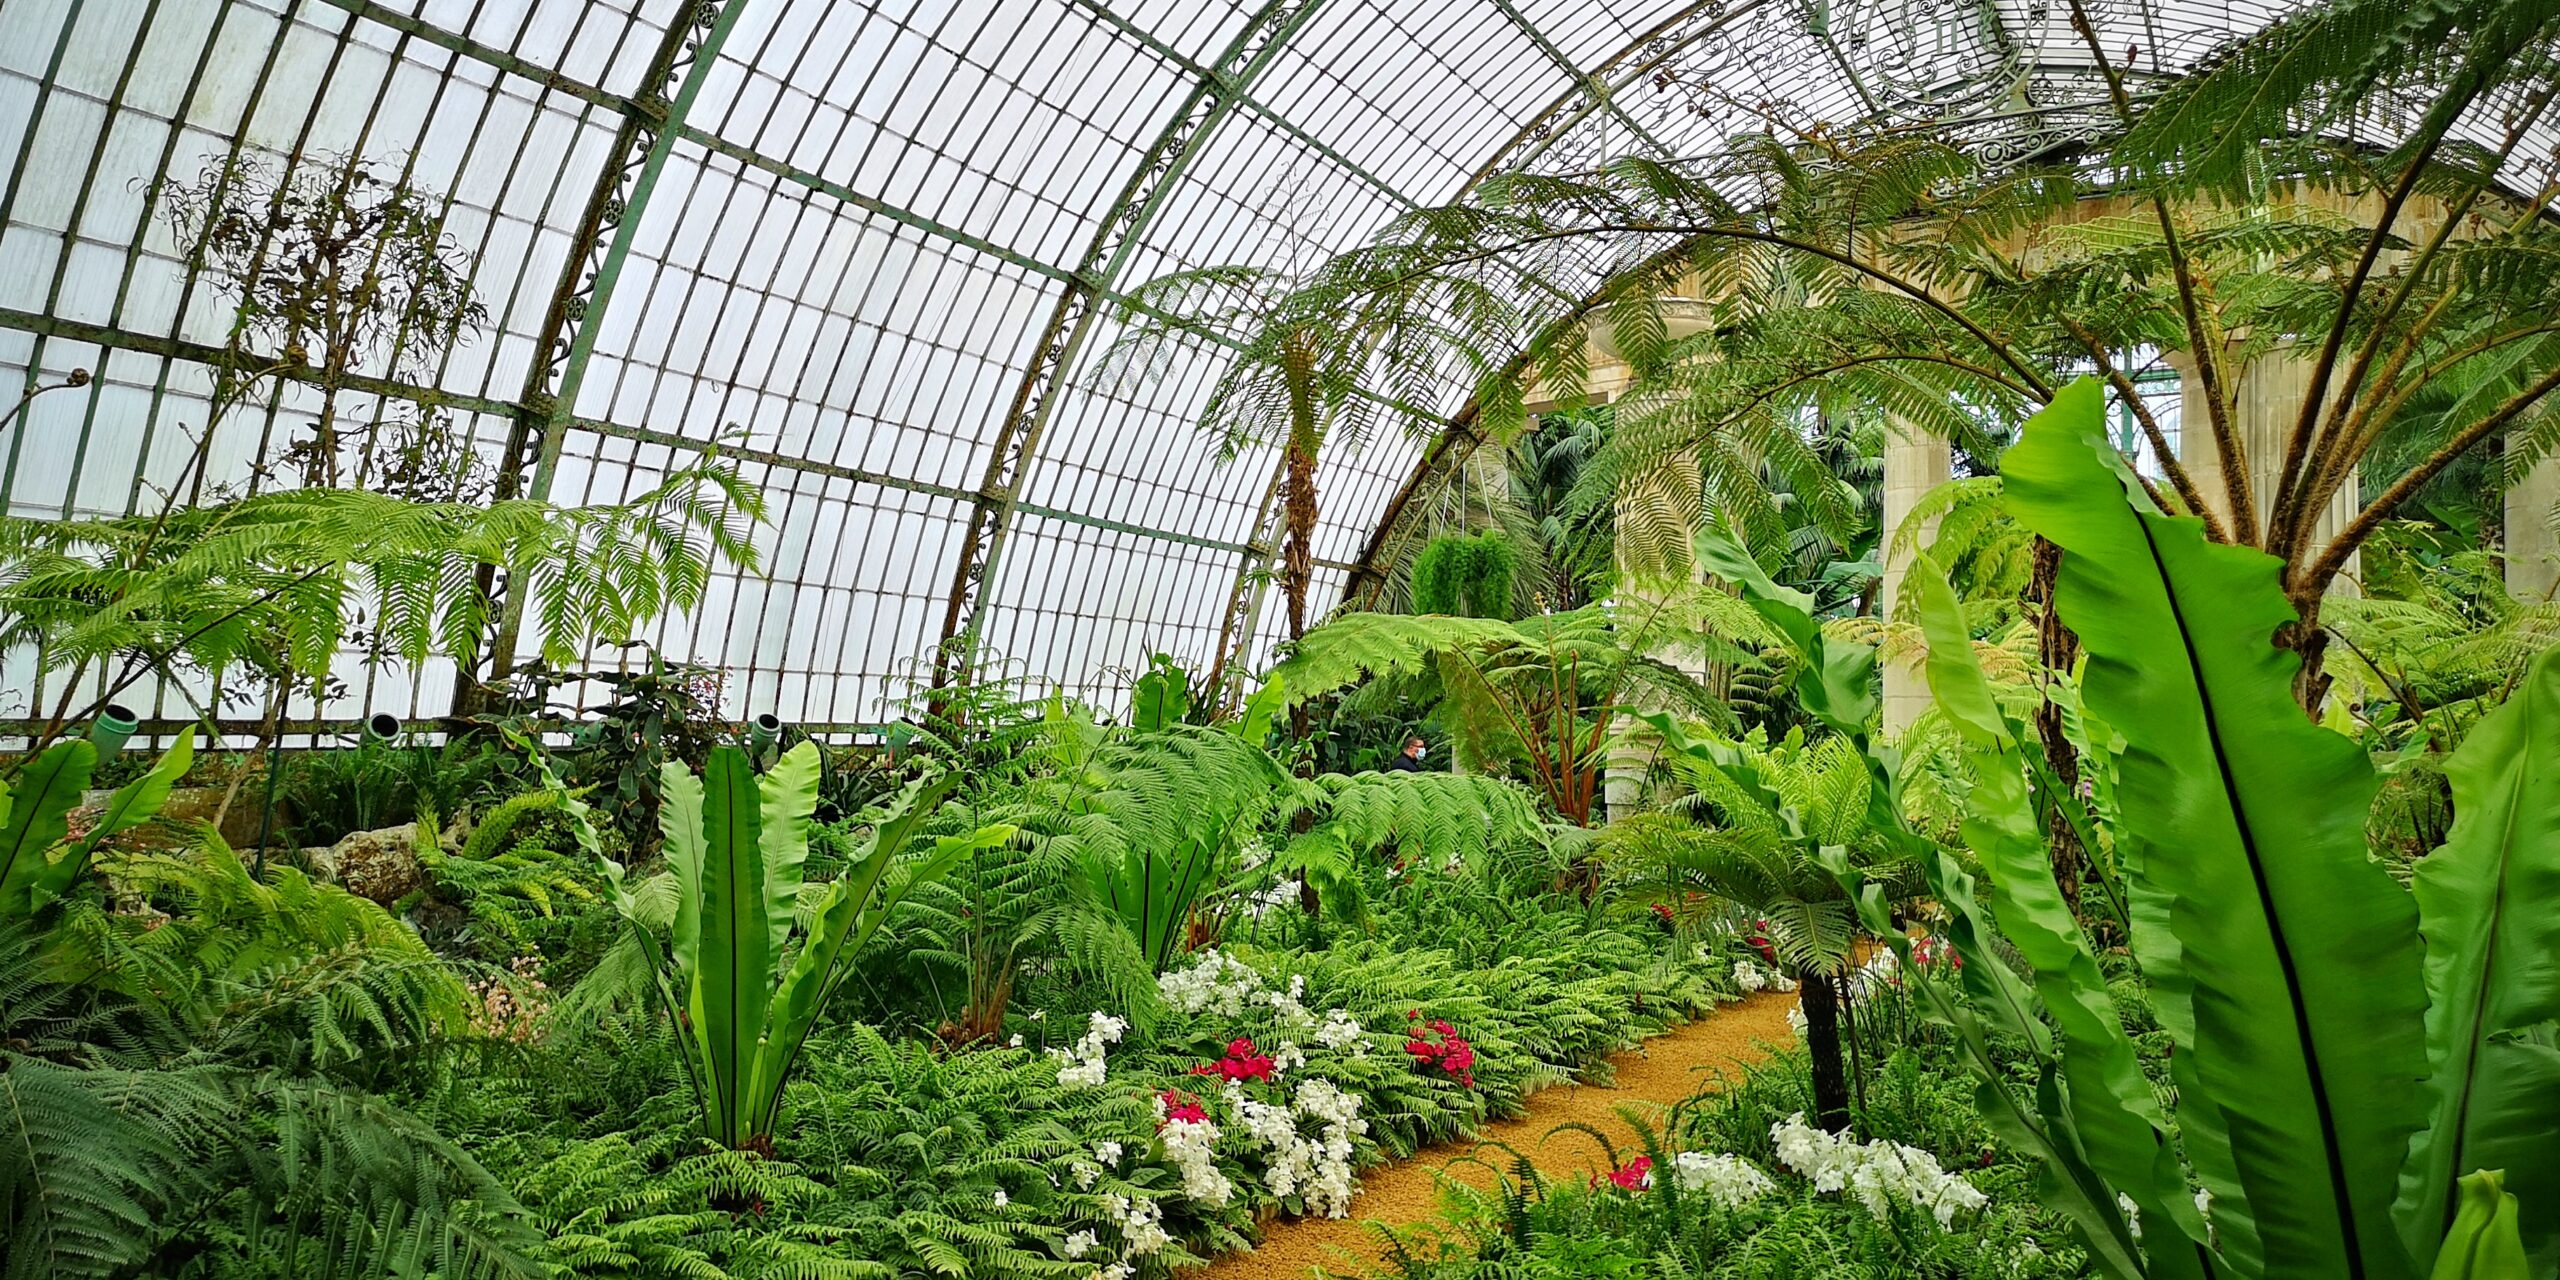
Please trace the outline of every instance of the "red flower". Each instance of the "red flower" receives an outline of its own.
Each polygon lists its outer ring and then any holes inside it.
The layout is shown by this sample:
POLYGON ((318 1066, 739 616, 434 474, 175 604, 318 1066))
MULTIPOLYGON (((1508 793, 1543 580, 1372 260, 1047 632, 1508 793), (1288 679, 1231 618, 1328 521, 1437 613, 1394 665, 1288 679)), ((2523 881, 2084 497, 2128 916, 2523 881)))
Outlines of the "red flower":
POLYGON ((1205 1064, 1191 1068, 1191 1075, 1216 1075, 1230 1081, 1268 1080, 1274 1072, 1276 1064, 1272 1058, 1258 1052, 1250 1038, 1238 1038, 1227 1045, 1225 1057, 1215 1064, 1205 1064))
POLYGON ((1403 1049, 1416 1060, 1417 1067, 1435 1068, 1467 1087, 1473 1087, 1472 1068, 1476 1058, 1471 1046, 1446 1020, 1436 1020, 1410 1034, 1403 1049))
POLYGON ((1204 1106, 1195 1098, 1179 1091, 1167 1089, 1158 1095, 1165 1108, 1165 1123, 1202 1123, 1208 1119, 1204 1106))
POLYGON ((1625 1166, 1610 1173, 1607 1179, 1620 1188, 1632 1190, 1641 1188, 1647 1183, 1652 1162, 1649 1156, 1637 1156, 1625 1166))
POLYGON ((1665 903, 1654 903, 1651 908, 1655 915, 1666 924, 1674 921, 1674 914, 1670 906, 1665 903))

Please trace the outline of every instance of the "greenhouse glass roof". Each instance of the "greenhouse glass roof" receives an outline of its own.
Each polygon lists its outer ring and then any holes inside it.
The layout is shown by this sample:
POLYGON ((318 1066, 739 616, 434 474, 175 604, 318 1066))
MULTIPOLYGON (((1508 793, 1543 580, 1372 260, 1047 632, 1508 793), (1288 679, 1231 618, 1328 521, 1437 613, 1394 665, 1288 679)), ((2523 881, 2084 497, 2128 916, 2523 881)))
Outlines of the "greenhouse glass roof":
MULTIPOLYGON (((1240 594, 1261 590, 1276 518, 1274 451, 1220 463, 1191 422, 1223 359, 1215 346, 1142 386, 1105 385, 1085 376, 1130 285, 1184 266, 1302 261, 1356 243, 1402 210, 1452 200, 1501 170, 1582 168, 1617 154, 1704 157, 1767 114, 1938 127, 1981 147, 2031 155, 2087 125, 2102 92, 2063 5, 2019 0, 1264 0, 971 0, 913 5, 804 0, 6 0, 0 22, 0 373, 16 396, 89 369, 93 382, 36 399, 0 442, 0 490, 11 512, 50 516, 147 510, 189 454, 232 312, 185 267, 150 185, 229 154, 385 156, 442 197, 489 323, 427 370, 362 369, 352 384, 381 407, 424 398, 449 412, 477 451, 555 501, 617 501, 726 436, 771 501, 764 576, 729 577, 653 638, 667 655, 725 667, 727 708, 840 727, 875 721, 901 670, 962 629, 1031 675, 1095 689, 1154 648, 1205 661, 1240 594)), ((1392 433, 1324 460, 1315 608, 1337 599, 1423 448, 1392 433)), ((2104 47, 2144 74, 2175 73, 2281 5, 2094 4, 2104 47)), ((441 714, 454 694, 450 669, 361 668, 349 662, 345 697, 294 715, 441 714)), ((213 454, 212 479, 249 484, 259 433, 234 429, 213 454)), ((17 652, 0 687, 50 696, 17 652)), ((312 411, 288 392, 268 420, 312 411)))

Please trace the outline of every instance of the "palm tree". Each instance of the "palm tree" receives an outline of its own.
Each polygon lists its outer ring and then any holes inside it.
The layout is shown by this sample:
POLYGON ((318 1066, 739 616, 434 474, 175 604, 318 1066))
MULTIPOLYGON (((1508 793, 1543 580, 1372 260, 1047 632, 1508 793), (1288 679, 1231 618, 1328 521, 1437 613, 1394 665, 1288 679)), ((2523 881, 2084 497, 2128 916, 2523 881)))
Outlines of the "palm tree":
POLYGON ((1369 403, 1357 394, 1364 351, 1343 341, 1339 315, 1328 314, 1295 276, 1259 267, 1221 266, 1164 275, 1134 288, 1122 310, 1127 328, 1098 361, 1097 370, 1107 380, 1158 376, 1175 347, 1235 343, 1230 367, 1216 384, 1198 419, 1200 428, 1217 439, 1220 463, 1231 462, 1250 445, 1277 444, 1285 461, 1279 492, 1284 514, 1281 579, 1290 639, 1304 634, 1306 597, 1312 578, 1312 539, 1318 518, 1316 462, 1327 435, 1336 425, 1365 430, 1369 403))

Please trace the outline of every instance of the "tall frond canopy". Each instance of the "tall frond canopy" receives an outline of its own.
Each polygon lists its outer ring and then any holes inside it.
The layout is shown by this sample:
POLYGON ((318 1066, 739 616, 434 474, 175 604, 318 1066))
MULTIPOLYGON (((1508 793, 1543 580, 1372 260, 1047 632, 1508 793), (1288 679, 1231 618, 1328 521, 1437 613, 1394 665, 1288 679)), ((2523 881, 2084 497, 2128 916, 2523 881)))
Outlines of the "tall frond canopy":
MULTIPOLYGON (((291 642, 342 648, 341 679, 292 715, 345 725, 371 710, 435 717, 488 668, 540 655, 606 665, 624 638, 724 671, 724 710, 855 732, 890 718, 901 666, 952 641, 1104 702, 1151 651, 1204 667, 1233 650, 1257 667, 1274 656, 1275 408, 1224 375, 1272 352, 1260 331, 1213 325, 1143 351, 1119 343, 1135 326, 1222 309, 1268 275, 1315 282, 1299 321, 1364 336, 1324 370, 1340 418, 1321 455, 1312 610, 1338 603, 1388 526, 1478 441, 1519 431, 1528 387, 1572 379, 1582 317, 1597 316, 1639 366, 1675 369, 1683 342, 1639 304, 1683 274, 1766 300, 1843 297, 1855 272, 1737 242, 1697 252, 1664 211, 1784 224, 1811 204, 1857 208, 1843 258, 1959 171, 2009 175, 1967 218, 1987 243, 2061 200, 2049 166, 2108 150, 2128 174, 2178 164, 2219 189, 2393 148, 2423 122, 2430 85, 2483 82, 2441 148, 2450 163, 2482 164, 2549 61, 2547 4, 2140 0, 1875 5, 1803 0, 1640 0, 1604 5, 1363 0, 907 5, 875 0, 593 0, 465 6, 207 0, 131 11, 38 1, 0 10, 0 448, 0 516, 149 525, 170 505, 317 485, 492 504, 616 505, 652 491, 720 443, 771 507, 744 560, 691 561, 664 582, 633 570, 701 521, 598 529, 580 571, 620 590, 623 616, 599 617, 558 580, 426 560, 379 568, 358 599, 296 601, 408 635, 486 628, 476 653, 398 645, 369 667, 332 627, 291 642), (284 192, 381 208, 397 286, 353 326, 326 325, 331 272, 363 268, 273 214, 284 192), (1436 249, 1544 226, 1623 225, 1609 238, 1527 243, 1453 270, 1403 271, 1436 249), (1808 141, 1854 134, 1889 140, 1848 171, 1805 163, 1808 141), (2121 140, 2099 51, 2149 116, 2121 140), (2346 146, 2272 151, 2240 142, 2274 126, 2346 146), (2275 53, 2232 57, 2233 39, 2275 27, 2275 53)), ((1959 395, 1996 418, 2017 399, 1942 316, 1872 288, 1849 309, 1799 322, 1735 316, 1809 362, 1837 349, 1837 319, 1895 326, 1947 362, 1862 367, 1790 396, 1667 382, 1627 407, 1615 472, 1702 436, 1715 441, 1671 496, 1846 544, 1859 514, 1788 428, 1843 398, 1944 419, 1959 395)), ((0 722, 43 718, 65 693, 23 633, 0 652, 0 722)), ((223 692, 178 681, 126 699, 164 722, 223 692)), ((1898 267, 1943 282, 1981 265, 1956 244, 1898 267)), ((2479 278, 2549 282, 2554 272, 2482 259, 2479 278)), ((2127 341, 2161 314, 2127 307, 2127 341)), ((2513 154, 2548 153, 2540 124, 2513 154)))

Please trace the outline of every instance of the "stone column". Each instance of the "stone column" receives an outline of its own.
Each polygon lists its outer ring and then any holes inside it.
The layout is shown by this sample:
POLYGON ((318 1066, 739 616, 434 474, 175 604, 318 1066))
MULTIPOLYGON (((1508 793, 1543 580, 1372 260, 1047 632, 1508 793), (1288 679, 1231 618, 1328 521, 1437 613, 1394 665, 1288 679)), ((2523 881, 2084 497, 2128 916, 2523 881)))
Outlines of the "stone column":
POLYGON ((2552 600, 2560 586, 2560 536, 2555 535, 2553 520, 2555 507, 2560 507, 2560 456, 2545 456, 2509 488, 2504 495, 2505 582, 2509 592, 2526 601, 2538 603, 2552 600))
MULTIPOLYGON (((2226 372, 2233 380, 2233 431, 2246 451, 2259 540, 2263 540, 2285 452, 2309 387, 2313 358, 2306 349, 2286 343, 2226 372)), ((2180 410, 2179 455, 2205 500, 2228 524, 2233 516, 2222 474, 2220 449, 2212 431, 2202 387, 2192 358, 2173 352, 2166 359, 2180 374, 2180 410)), ((2361 508, 2360 482, 2352 476, 2328 504, 2315 525, 2308 552, 2314 554, 2328 545, 2361 508)), ((2330 589, 2333 595, 2359 595, 2360 556, 2351 556, 2330 589)))
MULTIPOLYGON (((1904 521, 1927 493, 1951 477, 1950 445, 1895 419, 1888 419, 1881 506, 1882 577, 1879 615, 1889 621, 1896 619, 1903 579, 1913 566, 1914 552, 1934 538, 1936 519, 1930 519, 1912 532, 1913 548, 1901 547, 1904 521)), ((1883 728, 1889 737, 1907 729, 1930 704, 1930 694, 1917 660, 1883 662, 1883 728)))
MULTIPOLYGON (((1645 772, 1658 747, 1658 740, 1650 729, 1628 717, 1620 720, 1609 752, 1603 794, 1606 813, 1613 819, 1638 811, 1646 799, 1645 772)), ((1715 689, 1717 672, 1693 650, 1669 647, 1650 655, 1715 689)), ((1630 580, 1622 542, 1619 566, 1622 575, 1616 593, 1621 611, 1637 613, 1661 602, 1659 597, 1630 580)), ((1622 524, 1660 515, 1659 507, 1647 513, 1640 505, 1661 500, 1648 494, 1630 494, 1622 489, 1616 499, 1616 515, 1622 524)), ((1692 559, 1687 572, 1692 583, 1704 583, 1705 573, 1692 559)))

